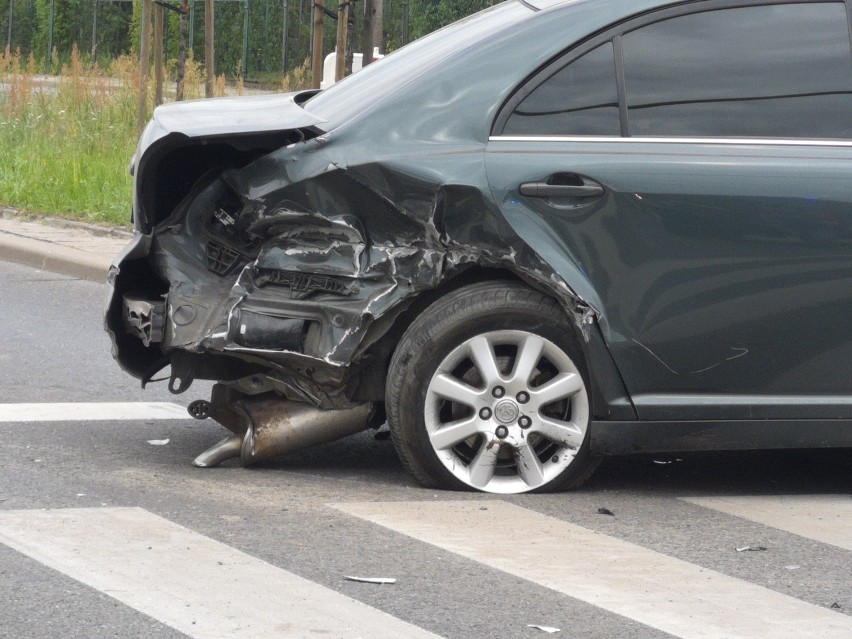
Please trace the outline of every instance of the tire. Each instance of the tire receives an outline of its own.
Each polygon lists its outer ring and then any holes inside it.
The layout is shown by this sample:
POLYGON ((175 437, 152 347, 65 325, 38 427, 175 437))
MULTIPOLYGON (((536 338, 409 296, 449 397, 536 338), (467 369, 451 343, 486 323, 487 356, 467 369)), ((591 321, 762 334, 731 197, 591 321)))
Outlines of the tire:
POLYGON ((470 285, 451 292, 428 307, 405 332, 390 362, 386 388, 386 406, 393 443, 406 470, 423 486, 473 490, 502 494, 556 491, 577 487, 590 477, 600 461, 589 453, 589 427, 590 403, 588 377, 574 332, 561 308, 552 298, 514 282, 495 281, 470 285))

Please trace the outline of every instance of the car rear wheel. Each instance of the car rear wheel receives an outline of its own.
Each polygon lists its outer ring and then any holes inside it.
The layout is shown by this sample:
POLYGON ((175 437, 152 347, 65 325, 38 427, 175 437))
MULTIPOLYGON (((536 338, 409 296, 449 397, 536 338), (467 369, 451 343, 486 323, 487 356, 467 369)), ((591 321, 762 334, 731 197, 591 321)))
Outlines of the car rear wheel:
POLYGON ((406 331, 390 363, 386 393, 388 420, 395 447, 406 469, 423 485, 450 488, 468 488, 501 494, 569 489, 589 478, 599 461, 589 454, 589 397, 587 377, 573 331, 560 307, 549 297, 513 282, 488 282, 457 289, 429 307, 406 331))

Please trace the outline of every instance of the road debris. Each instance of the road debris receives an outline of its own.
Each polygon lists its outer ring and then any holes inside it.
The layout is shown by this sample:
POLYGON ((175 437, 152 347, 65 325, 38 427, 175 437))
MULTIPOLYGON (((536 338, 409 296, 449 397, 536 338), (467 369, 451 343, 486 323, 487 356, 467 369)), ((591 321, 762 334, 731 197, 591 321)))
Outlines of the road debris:
POLYGON ((528 624, 527 627, 536 629, 548 633, 553 633, 560 632, 559 628, 534 624, 528 624))
POLYGON ((785 569, 790 570, 796 570, 800 568, 800 566, 798 565, 789 565, 785 566, 785 569))
POLYGON ((597 515, 598 514, 610 516, 614 516, 614 513, 610 510, 604 507, 600 507, 597 511, 597 515))
POLYGON ((830 607, 832 609, 840 610, 842 607, 838 602, 834 602, 830 607))
POLYGON ((154 446, 164 446, 170 443, 170 439, 166 438, 168 439, 154 440, 147 440, 147 444, 154 446))
POLYGON ((359 582, 363 583, 380 584, 393 584, 397 581, 395 578, 381 577, 366 577, 348 576, 344 576, 344 579, 351 581, 359 582))
POLYGON ((751 546, 750 544, 746 546, 738 547, 736 549, 737 552, 756 551, 766 551, 767 549, 766 547, 758 545, 751 546))

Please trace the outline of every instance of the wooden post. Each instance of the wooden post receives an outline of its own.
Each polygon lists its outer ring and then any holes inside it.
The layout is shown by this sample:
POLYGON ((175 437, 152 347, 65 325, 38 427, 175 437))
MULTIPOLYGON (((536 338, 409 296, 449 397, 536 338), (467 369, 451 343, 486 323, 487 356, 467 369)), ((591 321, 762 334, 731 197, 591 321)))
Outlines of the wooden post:
MULTIPOLYGON (((364 19, 361 48, 362 52, 362 68, 372 62, 374 45, 373 40, 374 23, 376 15, 375 0, 364 0, 364 19)), ((382 0, 377 0, 380 4, 382 0)))
POLYGON ((373 19, 373 34, 372 39, 374 47, 378 47, 381 54, 385 51, 384 32, 384 0, 374 0, 374 5, 373 6, 375 15, 373 19))
POLYGON ((164 64, 164 7, 157 3, 154 7, 154 35, 153 39, 154 53, 155 100, 155 106, 160 106, 163 102, 164 64))
POLYGON ((11 51, 12 49, 11 45, 12 43, 12 32, 14 4, 14 0, 9 0, 8 19, 7 45, 7 49, 11 51))
MULTIPOLYGON (((286 75, 287 74, 289 61, 288 54, 289 15, 289 0, 283 0, 283 14, 282 37, 282 73, 286 75)), ((267 12, 268 10, 268 4, 267 6, 267 12)))
POLYGON ((140 27, 141 36, 140 47, 140 74, 137 127, 140 134, 147 121, 147 98, 149 74, 150 56, 150 34, 151 8, 152 0, 143 0, 140 27))
POLYGON ((91 52, 91 57, 93 63, 96 59, 97 35, 97 28, 98 6, 99 3, 98 0, 94 0, 93 5, 93 22, 92 29, 91 52))
POLYGON ((205 94, 208 98, 213 97, 215 84, 215 60, 214 33, 215 31, 214 0, 205 0, 205 64, 207 75, 205 87, 205 94))
POLYGON ((250 11, 249 0, 244 0, 244 15, 243 34, 242 57, 242 69, 241 73, 244 81, 248 76, 248 57, 249 25, 250 11))
POLYGON ((323 71, 323 63, 324 59, 323 52, 324 18, 324 0, 316 0, 315 4, 313 20, 312 66, 312 72, 313 88, 318 89, 320 88, 323 71))
POLYGON ((49 11, 48 45, 47 57, 48 63, 52 74, 53 54, 54 26, 54 15, 55 5, 54 7, 55 0, 50 0, 49 11))
POLYGON ((339 81, 345 77, 346 50, 349 21, 350 4, 347 2, 343 2, 339 5, 338 12, 336 50, 336 65, 335 80, 339 81))
POLYGON ((195 0, 190 0, 189 17, 189 47, 190 51, 194 54, 194 47, 195 13, 195 0))
POLYGON ((353 73, 353 59, 355 48, 355 35, 357 31, 357 13, 351 5, 347 12, 348 18, 345 57, 344 77, 353 73))
POLYGON ((179 44, 177 68, 176 89, 176 101, 182 101, 184 98, 185 78, 188 38, 188 26, 189 0, 182 0, 180 11, 179 26, 179 44))
POLYGON ((402 44, 405 45, 409 43, 410 36, 409 29, 410 12, 409 11, 409 0, 402 0, 402 44))

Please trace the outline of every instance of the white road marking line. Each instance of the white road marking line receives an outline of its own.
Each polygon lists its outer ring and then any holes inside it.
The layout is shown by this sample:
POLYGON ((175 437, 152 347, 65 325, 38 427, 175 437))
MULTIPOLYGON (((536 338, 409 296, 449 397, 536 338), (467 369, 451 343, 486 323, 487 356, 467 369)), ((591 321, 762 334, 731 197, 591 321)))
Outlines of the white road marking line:
POLYGON ((348 503, 332 505, 339 510, 562 593, 682 638, 709 639, 751 638, 768 639, 846 639, 852 636, 852 618, 844 615, 590 530, 501 501, 348 503))
POLYGON ((436 635, 320 585, 283 570, 139 508, 104 508, 30 511, 0 511, 0 542, 107 595, 195 639, 299 638, 320 636, 380 639, 439 639, 436 635))
POLYGON ((774 496, 739 496, 682 498, 683 501, 745 519, 764 525, 852 551, 852 495, 776 495, 774 496))
POLYGON ((104 403, 16 403, 0 404, 0 423, 19 422, 93 421, 168 420, 192 419, 185 408, 177 404, 168 402, 106 402, 104 403))

